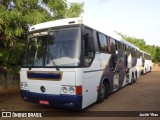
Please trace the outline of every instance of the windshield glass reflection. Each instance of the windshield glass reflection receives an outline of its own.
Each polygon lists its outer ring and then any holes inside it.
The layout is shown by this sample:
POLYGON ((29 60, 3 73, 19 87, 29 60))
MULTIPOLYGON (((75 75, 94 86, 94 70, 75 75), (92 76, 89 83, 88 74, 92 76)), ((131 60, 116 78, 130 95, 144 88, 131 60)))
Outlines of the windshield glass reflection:
POLYGON ((41 67, 48 66, 78 66, 80 63, 80 53, 81 49, 80 44, 80 28, 69 28, 65 29, 57 29, 53 31, 50 31, 47 35, 39 36, 33 36, 29 38, 28 48, 27 51, 26 58, 24 64, 24 66, 37 66, 41 67))

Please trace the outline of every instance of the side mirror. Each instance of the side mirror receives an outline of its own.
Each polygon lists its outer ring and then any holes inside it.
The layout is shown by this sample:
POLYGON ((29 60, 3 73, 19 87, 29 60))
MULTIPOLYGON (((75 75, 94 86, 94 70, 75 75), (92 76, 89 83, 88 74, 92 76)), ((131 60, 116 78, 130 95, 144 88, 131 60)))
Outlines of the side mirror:
POLYGON ((84 60, 84 65, 87 67, 89 67, 92 60, 91 58, 87 57, 85 57, 84 60))

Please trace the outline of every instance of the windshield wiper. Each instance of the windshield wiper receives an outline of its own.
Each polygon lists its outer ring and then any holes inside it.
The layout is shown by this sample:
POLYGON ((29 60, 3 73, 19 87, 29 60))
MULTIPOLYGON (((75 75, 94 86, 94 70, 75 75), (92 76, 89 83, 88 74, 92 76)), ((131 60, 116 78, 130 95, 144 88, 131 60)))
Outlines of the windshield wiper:
POLYGON ((34 60, 33 62, 31 66, 30 66, 28 70, 31 70, 36 62, 40 59, 36 58, 35 62, 34 60))
POLYGON ((54 61, 54 57, 51 61, 53 65, 54 65, 57 71, 61 71, 60 70, 57 66, 54 61))
POLYGON ((47 51, 47 53, 51 59, 52 64, 53 64, 57 71, 61 71, 60 70, 56 64, 54 60, 56 59, 52 56, 52 54, 47 51))
MULTIPOLYGON (((47 50, 49 49, 46 50, 48 55, 49 55, 49 59, 50 58, 53 65, 56 69, 57 71, 61 71, 60 70, 57 66, 54 60, 56 59, 52 56, 52 54, 47 50)), ((49 39, 50 37, 49 36, 50 30, 49 28, 48 32, 47 45, 48 46, 49 39)))

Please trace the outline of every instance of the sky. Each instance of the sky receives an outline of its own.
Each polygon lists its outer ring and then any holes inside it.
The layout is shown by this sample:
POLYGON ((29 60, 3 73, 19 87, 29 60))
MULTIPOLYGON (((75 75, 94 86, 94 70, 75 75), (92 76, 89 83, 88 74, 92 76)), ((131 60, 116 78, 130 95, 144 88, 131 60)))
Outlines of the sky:
POLYGON ((88 19, 94 22, 104 25, 112 30, 116 31, 128 36, 135 37, 140 39, 144 39, 146 42, 146 44, 152 45, 156 45, 160 46, 160 0, 68 0, 68 2, 83 2, 84 4, 84 13, 80 16, 83 18, 88 19))

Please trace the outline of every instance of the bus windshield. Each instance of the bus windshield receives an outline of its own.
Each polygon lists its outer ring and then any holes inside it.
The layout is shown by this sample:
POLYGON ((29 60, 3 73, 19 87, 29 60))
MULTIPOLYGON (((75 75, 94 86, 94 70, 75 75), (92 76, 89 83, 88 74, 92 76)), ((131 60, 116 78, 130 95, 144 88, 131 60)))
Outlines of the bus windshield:
POLYGON ((66 28, 56 29, 52 31, 46 32, 48 34, 41 34, 42 32, 32 34, 29 38, 28 43, 28 47, 26 53, 25 61, 23 66, 28 67, 43 67, 62 66, 60 67, 69 66, 79 66, 80 62, 81 44, 80 36, 81 37, 80 31, 81 31, 79 27, 74 27, 76 28, 66 28))

